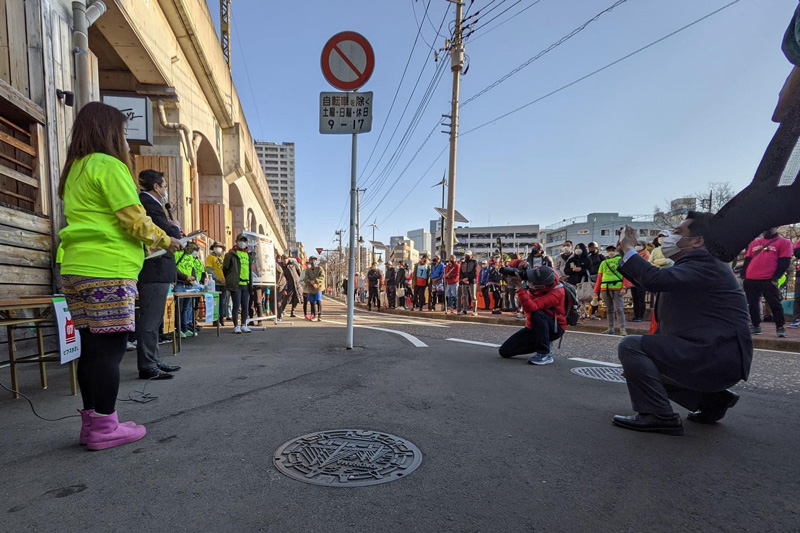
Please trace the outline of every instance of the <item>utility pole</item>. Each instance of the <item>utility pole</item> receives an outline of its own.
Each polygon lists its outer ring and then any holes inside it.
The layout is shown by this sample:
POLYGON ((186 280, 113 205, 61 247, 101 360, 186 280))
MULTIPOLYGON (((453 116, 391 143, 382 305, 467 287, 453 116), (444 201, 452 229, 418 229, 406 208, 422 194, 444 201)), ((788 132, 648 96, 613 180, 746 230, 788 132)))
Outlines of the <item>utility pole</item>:
POLYGON ((460 79, 464 64, 463 19, 464 0, 447 0, 456 4, 456 14, 453 40, 448 43, 451 57, 451 70, 453 74, 452 99, 451 104, 450 154, 449 161, 448 194, 446 225, 446 253, 453 253, 454 245, 455 193, 456 174, 459 109, 460 79))
MULTIPOLYGON (((442 213, 440 220, 440 238, 439 253, 443 263, 447 260, 444 256, 445 252, 444 232, 445 224, 445 217, 442 213)), ((442 188, 442 199, 441 208, 443 212, 445 208, 445 191, 447 183, 447 170, 444 171, 442 180, 430 188, 441 186, 442 188)))
POLYGON ((337 266, 337 287, 334 292, 338 292, 338 288, 340 285, 339 281, 338 273, 341 269, 339 267, 343 257, 342 250, 342 238, 344 230, 340 229, 335 231, 335 233, 338 238, 338 249, 337 262, 336 260, 337 266))
POLYGON ((361 258, 361 246, 362 242, 360 231, 360 199, 361 193, 366 191, 367 189, 362 189, 356 188, 357 206, 357 211, 356 234, 356 241, 357 245, 356 254, 356 262, 358 271, 362 271, 361 258))

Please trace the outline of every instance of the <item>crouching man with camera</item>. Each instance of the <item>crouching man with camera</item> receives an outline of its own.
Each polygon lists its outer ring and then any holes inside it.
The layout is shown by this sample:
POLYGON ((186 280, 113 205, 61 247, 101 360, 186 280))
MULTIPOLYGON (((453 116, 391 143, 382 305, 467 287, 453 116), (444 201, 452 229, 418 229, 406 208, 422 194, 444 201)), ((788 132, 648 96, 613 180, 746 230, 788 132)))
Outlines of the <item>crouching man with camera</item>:
POLYGON ((520 284, 525 281, 528 289, 520 289, 516 294, 520 304, 526 316, 526 327, 517 332, 507 339, 499 349, 499 354, 505 358, 534 353, 528 362, 535 365, 546 365, 554 362, 550 348, 551 342, 560 338, 566 330, 565 288, 560 284, 558 276, 554 270, 547 266, 522 270, 511 268, 504 268, 500 270, 510 280, 515 280, 520 284))
POLYGON ((661 243, 664 256, 675 261, 674 267, 662 269, 652 266, 633 249, 639 240, 635 229, 628 227, 618 246, 624 255, 619 264, 619 271, 638 286, 658 294, 655 311, 658 328, 654 335, 634 335, 626 337, 618 344, 618 355, 624 369, 633 409, 637 412, 631 416, 614 416, 613 424, 631 430, 680 435, 684 433, 680 416, 673 411, 670 400, 690 410, 688 420, 709 424, 717 422, 738 402, 738 395, 726 389, 748 378, 753 352, 745 295, 729 266, 714 258, 706 248, 705 236, 709 230, 710 214, 689 212, 687 219, 673 230, 661 243))

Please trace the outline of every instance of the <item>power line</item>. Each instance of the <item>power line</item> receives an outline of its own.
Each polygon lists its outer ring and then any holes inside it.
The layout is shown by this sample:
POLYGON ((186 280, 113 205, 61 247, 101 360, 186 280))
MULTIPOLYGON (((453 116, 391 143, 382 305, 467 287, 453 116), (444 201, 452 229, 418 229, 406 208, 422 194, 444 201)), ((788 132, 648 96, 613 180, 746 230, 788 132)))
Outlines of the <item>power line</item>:
MULTIPOLYGON (((421 34, 423 24, 420 23, 410 52, 402 74, 385 120, 382 126, 377 139, 362 172, 363 173, 370 163, 390 117, 407 72, 409 66, 415 49, 421 34)), ((429 8, 432 0, 428 0, 423 17, 427 14, 429 8)), ((415 21, 416 19, 416 12, 415 14, 415 21)))
POLYGON ((446 144, 438 154, 429 167, 423 172, 418 180, 415 185, 410 188, 408 192, 398 203, 386 217, 382 220, 381 225, 383 225, 403 203, 410 195, 419 185, 426 176, 448 148, 450 144, 446 144))
MULTIPOLYGON (((439 84, 446 69, 446 63, 442 62, 439 65, 421 101, 398 146, 395 150, 389 161, 379 175, 371 191, 365 199, 365 204, 374 200, 399 161, 402 154, 407 146, 431 100, 439 84)), ((390 189, 394 187, 399 179, 398 177, 393 184, 390 189)), ((437 128, 440 124, 440 120, 437 120, 437 128)))
MULTIPOLYGON (((265 130, 262 123, 257 99, 256 100, 250 77, 245 54, 242 52, 242 61, 244 65, 246 76, 257 117, 261 131, 261 136, 263 137, 265 130)), ((244 47, 242 46, 238 31, 236 27, 235 20, 231 12, 231 19, 236 36, 239 49, 243 51, 244 47)))
POLYGON ((459 137, 464 136, 524 109, 556 94, 593 76, 632 57, 676 35, 684 31, 734 5, 742 0, 733 0, 733 1, 706 15, 630 53, 614 61, 559 88, 529 102, 497 117, 459 134, 459 137))
MULTIPOLYGON (((365 182, 359 185, 363 187, 367 185, 377 169, 386 153, 393 140, 396 133, 409 106, 427 65, 427 61, 430 57, 434 50, 431 50, 428 55, 410 95, 404 109, 390 138, 375 166, 366 178, 365 182)), ((449 12, 449 5, 442 19, 439 29, 443 26, 449 12)), ((366 172, 366 165, 362 173, 366 172)), ((377 141, 375 146, 377 148, 377 141)))
POLYGON ((394 187, 410 166, 427 143, 436 129, 441 126, 438 120, 434 128, 429 133, 423 142, 412 157, 403 170, 398 176, 390 188, 385 193, 381 199, 366 218, 369 219, 372 217, 394 187))
MULTIPOLYGON (((530 9, 542 1, 543 0, 535 0, 534 2, 491 28, 473 38, 470 42, 473 43, 478 39, 482 37, 518 16, 530 9)), ((468 34, 465 37, 466 40, 468 38, 473 34, 475 30, 470 30, 468 34)), ((488 25, 487 22, 484 26, 488 25)))
MULTIPOLYGON (((487 25, 501 16, 510 10, 515 6, 519 4, 523 0, 517 0, 517 1, 500 13, 485 23, 483 24, 487 25)), ((476 21, 471 24, 475 24, 477 25, 480 20, 481 19, 476 19, 476 21)), ((497 6, 495 7, 499 7, 503 4, 502 3, 497 6)), ((479 29, 480 27, 479 25, 479 27, 474 29, 479 29)), ((487 12, 485 15, 488 14, 487 12)))
MULTIPOLYGON (((416 0, 412 0, 412 11, 414 15, 415 23, 416 24, 421 27, 424 23, 424 17, 422 20, 418 20, 415 7, 414 6, 416 0)), ((425 39, 424 34, 420 34, 420 36, 425 44, 430 48, 433 49, 433 45, 431 44, 425 39)))
MULTIPOLYGON (((491 0, 482 8, 481 8, 472 15, 468 15, 469 8, 468 8, 463 17, 462 21, 465 22, 470 19, 476 18, 498 0, 491 0)), ((502 0, 500 4, 488 10, 485 14, 491 13, 495 9, 504 3, 507 0, 502 0)), ((469 7, 473 5, 471 3, 469 7)))
POLYGON ((628 1, 626 0, 617 0, 616 2, 593 17, 554 43, 494 82, 463 102, 460 106, 462 108, 481 96, 485 94, 548 53, 576 35, 582 31, 592 23, 598 20, 602 15, 611 11, 618 6, 628 1))

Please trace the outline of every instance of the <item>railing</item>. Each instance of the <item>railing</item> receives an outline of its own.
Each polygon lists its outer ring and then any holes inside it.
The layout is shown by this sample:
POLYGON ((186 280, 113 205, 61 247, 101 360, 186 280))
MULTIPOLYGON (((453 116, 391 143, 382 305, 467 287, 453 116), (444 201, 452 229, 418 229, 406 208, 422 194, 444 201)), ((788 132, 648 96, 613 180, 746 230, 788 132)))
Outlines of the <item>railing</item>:
MULTIPOLYGON (((595 224, 602 225, 606 225, 613 224, 617 222, 621 223, 641 223, 654 222, 654 215, 622 215, 614 220, 597 220, 595 224)), ((545 231, 552 231, 561 229, 571 225, 591 222, 587 216, 579 216, 568 219, 564 219, 560 222, 554 223, 545 227, 545 231)))

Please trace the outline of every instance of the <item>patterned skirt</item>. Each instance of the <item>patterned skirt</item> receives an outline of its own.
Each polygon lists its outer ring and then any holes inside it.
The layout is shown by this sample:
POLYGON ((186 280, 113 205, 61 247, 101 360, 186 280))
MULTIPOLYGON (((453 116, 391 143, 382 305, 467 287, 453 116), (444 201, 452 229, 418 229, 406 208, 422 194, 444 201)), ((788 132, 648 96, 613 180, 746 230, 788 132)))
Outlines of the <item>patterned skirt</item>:
POLYGON ((130 332, 135 331, 135 300, 138 293, 136 282, 130 279, 119 279, 97 278, 75 275, 62 275, 62 282, 63 292, 76 328, 89 328, 91 333, 107 333, 130 332))

